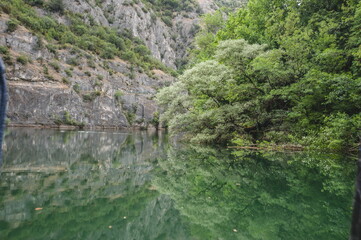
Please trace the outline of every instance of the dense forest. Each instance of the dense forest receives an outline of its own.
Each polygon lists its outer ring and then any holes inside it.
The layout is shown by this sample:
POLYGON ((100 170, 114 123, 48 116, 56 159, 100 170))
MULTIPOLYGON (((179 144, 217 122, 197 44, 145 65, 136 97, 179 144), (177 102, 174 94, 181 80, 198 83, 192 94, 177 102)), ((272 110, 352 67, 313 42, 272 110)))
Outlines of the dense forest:
POLYGON ((196 37, 191 59, 187 68, 176 83, 160 91, 157 98, 165 110, 160 119, 169 126, 171 133, 185 133, 185 137, 194 142, 247 145, 252 144, 297 144, 313 149, 342 152, 355 150, 360 137, 361 123, 361 30, 361 3, 357 0, 327 0, 323 1, 309 0, 250 0, 246 6, 226 17, 224 13, 220 11, 204 16, 200 31, 196 37))

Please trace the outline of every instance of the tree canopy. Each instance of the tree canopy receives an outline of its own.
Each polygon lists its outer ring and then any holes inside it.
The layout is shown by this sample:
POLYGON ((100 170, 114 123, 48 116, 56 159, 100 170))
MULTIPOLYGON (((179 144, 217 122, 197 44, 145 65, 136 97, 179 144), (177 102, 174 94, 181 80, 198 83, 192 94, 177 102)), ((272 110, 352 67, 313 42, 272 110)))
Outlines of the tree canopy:
MULTIPOLYGON (((359 140, 361 127, 360 101, 361 91, 361 38, 359 29, 361 25, 361 2, 352 0, 337 1, 293 0, 250 0, 247 6, 230 15, 226 21, 219 29, 211 30, 205 25, 196 38, 196 44, 191 65, 176 84, 160 91, 158 98, 166 110, 161 119, 167 123, 173 133, 184 132, 195 142, 228 143, 234 138, 251 143, 262 141, 277 143, 296 143, 321 149, 337 151, 349 151, 354 149, 359 140), (176 97, 169 98, 169 92, 175 93, 176 97)), ((204 17, 206 23, 211 23, 220 16, 216 15, 204 17)))

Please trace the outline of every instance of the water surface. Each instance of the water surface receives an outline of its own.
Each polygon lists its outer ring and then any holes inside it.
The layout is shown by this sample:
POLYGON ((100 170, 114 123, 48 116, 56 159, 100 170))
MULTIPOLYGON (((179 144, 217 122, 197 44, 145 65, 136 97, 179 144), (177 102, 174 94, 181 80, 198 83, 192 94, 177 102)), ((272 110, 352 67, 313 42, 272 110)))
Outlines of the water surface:
POLYGON ((347 239, 350 224, 355 168, 353 161, 342 156, 304 153, 286 153, 239 151, 173 143, 164 132, 104 132, 66 131, 31 129, 11 129, 6 133, 4 159, 0 175, 0 239, 123 239, 127 240, 160 239, 209 239, 222 240, 245 239, 286 240, 315 239, 347 239))

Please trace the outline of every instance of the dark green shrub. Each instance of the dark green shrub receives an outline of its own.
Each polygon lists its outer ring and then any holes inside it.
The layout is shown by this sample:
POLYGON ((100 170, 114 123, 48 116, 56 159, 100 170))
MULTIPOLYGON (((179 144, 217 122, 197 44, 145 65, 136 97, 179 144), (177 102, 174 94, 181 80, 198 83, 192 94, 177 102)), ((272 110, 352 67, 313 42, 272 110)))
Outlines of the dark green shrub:
POLYGON ((65 111, 63 116, 60 120, 59 118, 54 120, 54 123, 58 125, 64 124, 69 125, 76 126, 80 128, 83 128, 85 125, 85 123, 74 120, 71 116, 69 112, 65 111))
POLYGON ((6 31, 10 33, 15 31, 17 29, 19 22, 16 20, 9 20, 7 23, 7 29, 6 31))
POLYGON ((46 78, 51 81, 55 81, 55 78, 51 75, 45 75, 46 78))
POLYGON ((36 43, 34 49, 35 50, 40 50, 44 48, 44 43, 42 37, 39 35, 37 35, 37 38, 36 43))
POLYGON ((67 78, 62 78, 62 82, 65 84, 69 85, 70 84, 70 80, 67 78))
POLYGON ((95 81, 94 85, 92 86, 96 87, 100 86, 99 87, 103 85, 103 83, 99 81, 95 81))
POLYGON ((169 27, 172 27, 173 25, 172 19, 171 18, 167 16, 164 16, 161 18, 164 23, 169 27))
POLYGON ((58 53, 57 52, 57 47, 55 45, 49 44, 45 47, 50 51, 48 52, 50 52, 54 54, 58 53))
POLYGON ((97 75, 97 79, 100 81, 101 81, 105 78, 101 75, 97 75))
POLYGON ((156 127, 158 127, 160 122, 159 119, 160 115, 159 117, 159 112, 154 112, 153 117, 151 121, 151 125, 152 124, 156 127))
POLYGON ((96 67, 95 63, 93 62, 95 61, 89 60, 88 59, 87 63, 89 67, 95 69, 96 67))
POLYGON ((85 32, 86 34, 88 30, 86 26, 82 24, 77 24, 79 25, 72 25, 71 28, 74 33, 79 36, 81 36, 85 34, 85 32))
POLYGON ((13 64, 13 60, 11 56, 9 55, 4 55, 3 58, 4 63, 9 64, 7 65, 12 65, 13 64))
POLYGON ((25 0, 26 3, 32 6, 36 6, 41 7, 44 5, 44 1, 42 0, 25 0))
POLYGON ((76 93, 79 93, 81 89, 80 90, 80 86, 77 82, 73 87, 73 88, 76 93))
POLYGON ((128 75, 129 78, 131 79, 135 79, 136 76, 134 72, 130 72, 128 75))
POLYGON ((120 101, 122 96, 123 96, 123 95, 122 91, 118 90, 117 90, 114 95, 115 100, 120 101))
POLYGON ((75 66, 79 64, 79 63, 78 59, 74 57, 75 58, 71 58, 66 61, 67 64, 75 66))
POLYGON ((95 0, 96 6, 100 7, 101 5, 104 1, 105 0, 95 0))
POLYGON ((108 46, 110 47, 106 47, 106 48, 101 50, 100 57, 106 59, 110 59, 114 58, 114 57, 116 54, 116 49, 112 47, 108 46))
POLYGON ((50 1, 46 3, 46 5, 47 9, 48 9, 53 12, 65 13, 64 12, 65 7, 63 1, 61 0, 50 0, 50 1))
POLYGON ((72 71, 69 69, 65 69, 65 72, 68 77, 72 77, 72 71))
POLYGON ((93 92, 85 94, 82 95, 84 101, 91 101, 95 100, 98 96, 101 96, 101 92, 99 91, 93 91, 93 92))
POLYGON ((123 59, 127 61, 132 62, 135 60, 135 56, 134 52, 130 51, 125 51, 127 52, 122 52, 121 57, 123 59))
POLYGON ((67 43, 71 44, 75 44, 76 43, 78 39, 77 39, 78 37, 73 33, 69 31, 67 31, 65 35, 64 33, 61 37, 60 42, 64 44, 67 43))
POLYGON ((47 75, 49 74, 48 67, 44 65, 43 68, 43 72, 46 76, 47 75))
POLYGON ((49 64, 52 68, 53 66, 53 69, 57 72, 61 71, 60 70, 60 67, 58 63, 54 62, 50 62, 49 64))
POLYGON ((16 60, 17 62, 23 65, 26 65, 29 61, 29 60, 27 56, 22 55, 16 58, 16 60))
POLYGON ((3 0, 0 4, 0 11, 1 9, 4 13, 9 14, 10 14, 12 10, 11 7, 10 3, 5 3, 3 0))
POLYGON ((9 49, 5 46, 0 46, 0 54, 8 55, 9 53, 9 49))
POLYGON ((150 54, 150 50, 145 46, 143 45, 139 45, 135 47, 134 51, 139 54, 142 55, 148 55, 150 54))
POLYGON ((124 50, 126 49, 126 45, 123 39, 119 36, 114 33, 115 34, 111 34, 108 38, 108 41, 112 43, 120 50, 124 50))
POLYGON ((124 113, 126 117, 129 124, 130 125, 132 125, 133 124, 136 117, 135 113, 131 112, 128 112, 128 111, 124 113))

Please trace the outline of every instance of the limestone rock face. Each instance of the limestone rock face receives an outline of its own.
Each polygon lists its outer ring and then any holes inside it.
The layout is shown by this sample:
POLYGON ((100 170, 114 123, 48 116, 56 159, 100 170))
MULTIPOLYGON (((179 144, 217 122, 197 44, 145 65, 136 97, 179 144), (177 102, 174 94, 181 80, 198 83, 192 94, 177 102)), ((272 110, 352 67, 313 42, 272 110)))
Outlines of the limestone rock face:
MULTIPOLYGON (((142 39, 151 51, 153 56, 169 66, 174 68, 177 60, 185 57, 187 48, 190 44, 193 38, 195 33, 194 29, 199 19, 201 13, 201 9, 184 12, 173 13, 173 18, 171 24, 165 24, 160 17, 156 14, 154 10, 148 7, 140 1, 134 1, 131 3, 127 0, 105 0, 97 6, 93 0, 80 0, 76 1, 70 0, 64 0, 65 5, 68 10, 79 14, 87 13, 92 16, 95 21, 101 25, 111 27, 120 30, 129 30, 131 34, 142 39)), ((209 11, 213 9, 205 7, 204 10, 209 11)))
POLYGON ((92 63, 89 67, 89 53, 79 50, 75 52, 71 49, 63 49, 54 54, 46 48, 36 49, 38 38, 23 27, 19 27, 16 31, 10 34, 5 32, 8 16, 4 15, 0 18, 0 46, 7 46, 13 59, 13 65, 7 65, 7 76, 9 93, 8 117, 12 125, 52 125, 56 124, 75 125, 84 125, 88 127, 113 127, 118 128, 134 126, 143 127, 148 127, 158 109, 153 98, 157 89, 171 82, 175 79, 159 70, 153 70, 153 77, 150 77, 135 67, 131 68, 130 64, 118 58, 106 61, 92 54, 92 63), (14 60, 20 56, 27 56, 29 63, 22 64, 14 60), (76 59, 76 65, 70 65, 68 61, 76 59))

